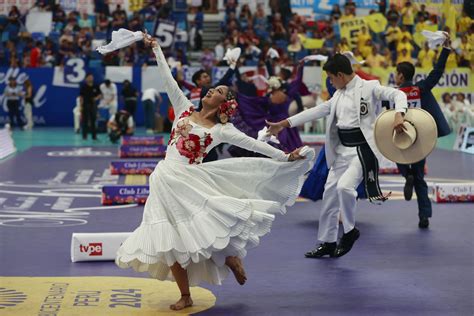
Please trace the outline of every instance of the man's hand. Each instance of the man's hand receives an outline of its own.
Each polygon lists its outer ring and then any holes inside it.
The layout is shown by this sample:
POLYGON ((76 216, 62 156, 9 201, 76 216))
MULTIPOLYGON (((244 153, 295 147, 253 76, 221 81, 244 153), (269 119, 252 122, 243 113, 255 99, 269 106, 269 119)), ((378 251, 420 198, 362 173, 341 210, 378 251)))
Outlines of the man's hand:
POLYGON ((451 48, 451 44, 450 35, 448 32, 444 32, 445 36, 445 40, 443 44, 443 47, 450 48, 451 48))
POLYGON ((301 147, 296 149, 292 152, 291 152, 288 158, 288 161, 292 161, 301 160, 306 158, 305 156, 301 156, 300 154, 300 150, 303 148, 301 147))
POLYGON ((270 122, 266 120, 266 124, 269 126, 267 132, 267 134, 277 136, 284 128, 289 127, 289 124, 287 120, 283 120, 275 123, 274 122, 270 122))
POLYGON ((397 134, 399 134, 406 130, 406 129, 403 125, 404 121, 404 117, 402 113, 400 112, 396 112, 394 120, 393 127, 397 134))

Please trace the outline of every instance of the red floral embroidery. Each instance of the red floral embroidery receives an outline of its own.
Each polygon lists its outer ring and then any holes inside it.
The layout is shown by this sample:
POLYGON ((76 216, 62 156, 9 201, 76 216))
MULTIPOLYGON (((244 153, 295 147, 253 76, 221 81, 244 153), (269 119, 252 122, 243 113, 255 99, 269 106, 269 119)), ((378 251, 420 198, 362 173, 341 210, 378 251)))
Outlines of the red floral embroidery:
POLYGON ((176 144, 176 147, 179 153, 189 159, 189 164, 199 164, 207 155, 206 150, 213 140, 210 133, 205 133, 203 137, 190 133, 193 127, 190 123, 188 118, 194 110, 192 106, 189 110, 182 113, 180 119, 171 133, 168 145, 176 144))
POLYGON ((188 110, 183 112, 180 116, 179 119, 186 117, 188 117, 193 113, 195 109, 194 106, 191 106, 188 110))

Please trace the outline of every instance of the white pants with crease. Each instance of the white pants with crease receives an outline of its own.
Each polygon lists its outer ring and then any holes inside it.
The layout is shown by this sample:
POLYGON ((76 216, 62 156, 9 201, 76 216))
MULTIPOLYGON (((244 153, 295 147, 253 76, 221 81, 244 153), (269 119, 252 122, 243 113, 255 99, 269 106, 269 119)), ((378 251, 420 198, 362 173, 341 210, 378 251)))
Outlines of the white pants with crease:
POLYGON ((319 223, 318 239, 323 242, 337 242, 339 223, 339 214, 341 214, 341 218, 345 234, 350 231, 355 227, 355 217, 357 192, 356 190, 363 178, 362 166, 356 151, 356 147, 350 148, 339 145, 337 152, 338 152, 336 159, 329 173, 325 186, 323 197, 319 223))

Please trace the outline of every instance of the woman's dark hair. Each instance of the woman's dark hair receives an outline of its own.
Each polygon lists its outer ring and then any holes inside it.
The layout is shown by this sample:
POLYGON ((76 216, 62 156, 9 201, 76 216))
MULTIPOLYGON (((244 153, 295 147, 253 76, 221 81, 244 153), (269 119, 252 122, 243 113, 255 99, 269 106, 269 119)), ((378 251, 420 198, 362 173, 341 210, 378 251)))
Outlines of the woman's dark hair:
POLYGON ((396 70, 397 72, 403 74, 404 80, 406 81, 410 81, 413 79, 415 72, 415 68, 412 63, 406 62, 402 62, 398 64, 397 63, 396 70))
POLYGON ((354 72, 353 71, 350 61, 347 57, 341 54, 337 53, 332 57, 330 57, 323 67, 323 70, 332 74, 335 75, 340 72, 344 74, 350 75, 354 72))

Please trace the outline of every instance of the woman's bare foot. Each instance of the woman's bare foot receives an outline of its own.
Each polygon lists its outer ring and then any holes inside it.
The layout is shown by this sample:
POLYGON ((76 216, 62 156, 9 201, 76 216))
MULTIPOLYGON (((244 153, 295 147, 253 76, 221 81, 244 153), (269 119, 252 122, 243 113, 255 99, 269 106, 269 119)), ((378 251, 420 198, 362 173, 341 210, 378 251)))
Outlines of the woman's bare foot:
POLYGON ((185 308, 190 307, 193 305, 193 302, 190 296, 191 295, 182 295, 180 299, 174 304, 170 305, 170 309, 173 310, 181 310, 185 308))
POLYGON ((225 264, 230 268, 233 273, 235 277, 235 278, 240 285, 244 285, 247 279, 246 275, 241 259, 235 256, 231 256, 226 258, 226 260, 225 264))

